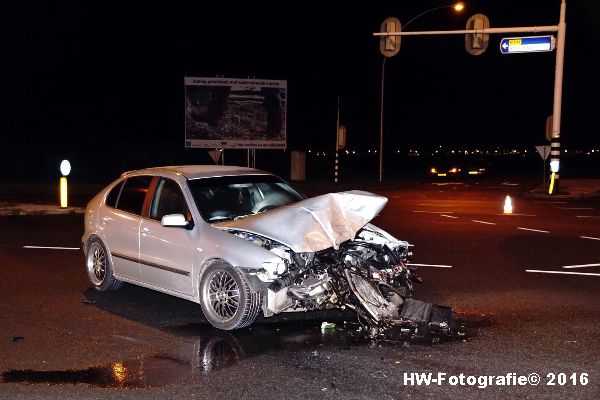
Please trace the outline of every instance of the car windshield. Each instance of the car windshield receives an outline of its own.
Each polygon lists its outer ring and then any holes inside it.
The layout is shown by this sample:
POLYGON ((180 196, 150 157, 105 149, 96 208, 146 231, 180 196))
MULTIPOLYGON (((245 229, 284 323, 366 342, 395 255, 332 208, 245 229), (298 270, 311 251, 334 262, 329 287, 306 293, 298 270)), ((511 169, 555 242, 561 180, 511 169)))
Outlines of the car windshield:
POLYGON ((305 199, 305 197, 293 189, 285 182, 275 176, 269 175, 242 175, 225 177, 205 178, 188 180, 188 184, 199 212, 204 220, 211 223, 220 221, 236 219, 252 214, 256 214, 277 207, 305 199))

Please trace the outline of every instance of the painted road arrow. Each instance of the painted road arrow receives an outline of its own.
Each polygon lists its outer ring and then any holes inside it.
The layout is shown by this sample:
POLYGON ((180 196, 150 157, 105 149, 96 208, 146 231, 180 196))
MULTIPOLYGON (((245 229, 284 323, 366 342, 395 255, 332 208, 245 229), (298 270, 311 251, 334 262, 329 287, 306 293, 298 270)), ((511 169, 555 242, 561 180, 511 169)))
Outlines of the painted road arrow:
POLYGON ((555 38, 551 35, 547 36, 521 37, 503 38, 500 43, 500 50, 502 54, 530 53, 531 52, 547 52, 555 50, 555 38))

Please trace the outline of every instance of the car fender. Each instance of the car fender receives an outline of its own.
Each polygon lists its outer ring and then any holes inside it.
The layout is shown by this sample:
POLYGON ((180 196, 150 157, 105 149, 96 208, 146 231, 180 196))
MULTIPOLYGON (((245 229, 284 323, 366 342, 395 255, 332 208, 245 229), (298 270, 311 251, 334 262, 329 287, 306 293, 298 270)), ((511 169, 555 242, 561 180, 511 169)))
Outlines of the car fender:
POLYGON ((197 299, 199 299, 199 280, 205 268, 215 262, 224 262, 234 267, 242 269, 248 278, 248 281, 254 290, 263 292, 267 285, 254 275, 248 274, 249 271, 262 269, 261 263, 265 261, 282 261, 281 257, 253 243, 221 230, 213 227, 206 223, 202 228, 201 236, 203 237, 202 242, 203 246, 200 257, 197 263, 194 263, 193 280, 194 292, 197 299))

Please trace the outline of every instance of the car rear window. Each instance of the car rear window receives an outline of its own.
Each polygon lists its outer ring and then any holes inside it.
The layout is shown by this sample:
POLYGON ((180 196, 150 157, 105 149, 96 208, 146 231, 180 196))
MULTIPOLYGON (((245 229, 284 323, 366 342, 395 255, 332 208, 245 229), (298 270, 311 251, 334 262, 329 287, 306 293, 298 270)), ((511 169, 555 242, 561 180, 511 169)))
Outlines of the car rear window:
POLYGON ((123 184, 124 181, 122 181, 113 188, 109 193, 106 199, 106 205, 113 208, 116 208, 117 201, 122 188, 123 184))
POLYGON ((127 179, 124 183, 124 186, 118 199, 117 206, 118 209, 136 214, 141 215, 142 210, 145 198, 149 185, 152 180, 152 176, 136 176, 127 179))

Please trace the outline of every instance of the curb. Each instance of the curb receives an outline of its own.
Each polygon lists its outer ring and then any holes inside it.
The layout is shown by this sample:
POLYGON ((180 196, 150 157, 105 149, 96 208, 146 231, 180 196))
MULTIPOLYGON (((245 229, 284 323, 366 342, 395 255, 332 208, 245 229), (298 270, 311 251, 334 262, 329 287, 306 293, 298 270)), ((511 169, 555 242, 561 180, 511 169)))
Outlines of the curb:
POLYGON ((596 191, 587 193, 571 194, 567 193, 561 194, 556 194, 550 195, 544 192, 534 192, 530 191, 525 194, 525 197, 529 198, 546 199, 580 199, 596 197, 600 197, 600 191, 596 191))
POLYGON ((73 207, 61 208, 57 206, 49 205, 23 204, 7 206, 0 206, 0 216, 16 216, 39 215, 59 215, 82 214, 86 211, 83 207, 73 207))

